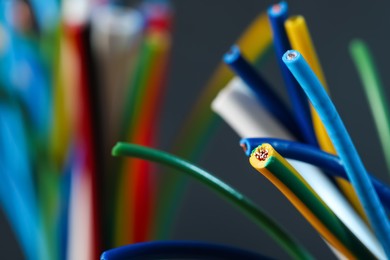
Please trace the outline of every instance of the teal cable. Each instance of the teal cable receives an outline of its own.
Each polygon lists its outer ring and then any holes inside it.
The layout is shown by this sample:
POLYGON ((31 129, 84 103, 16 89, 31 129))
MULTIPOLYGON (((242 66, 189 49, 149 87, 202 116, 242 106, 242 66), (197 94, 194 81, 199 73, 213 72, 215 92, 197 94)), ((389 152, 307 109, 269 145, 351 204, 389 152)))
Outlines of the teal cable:
POLYGON ((260 227, 278 243, 281 247, 285 249, 288 254, 295 259, 311 259, 313 258, 307 250, 306 250, 291 237, 275 222, 268 216, 250 200, 230 186, 206 171, 180 158, 170 154, 150 148, 133 144, 122 143, 118 142, 114 147, 112 151, 113 156, 126 156, 144 159, 172 167, 179 171, 181 171, 203 183, 233 204, 248 216, 260 227))

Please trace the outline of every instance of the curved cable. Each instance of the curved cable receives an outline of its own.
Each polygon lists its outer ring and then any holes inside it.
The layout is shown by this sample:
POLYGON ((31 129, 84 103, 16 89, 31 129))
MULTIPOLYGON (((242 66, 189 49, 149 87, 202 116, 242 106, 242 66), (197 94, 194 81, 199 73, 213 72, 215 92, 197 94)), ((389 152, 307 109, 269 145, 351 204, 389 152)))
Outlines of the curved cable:
MULTIPOLYGON (((233 73, 224 64, 220 64, 207 83, 188 116, 173 145, 172 150, 174 153, 191 160, 195 160, 200 157, 201 152, 214 132, 219 123, 217 116, 210 110, 210 104, 219 91, 233 78, 233 73)), ((271 33, 266 15, 262 12, 247 28, 236 42, 246 56, 252 61, 258 62, 265 60, 266 55, 271 44, 271 33), (258 37, 259 30, 262 32, 262 36, 258 37)), ((185 189, 185 182, 181 176, 173 175, 168 177, 163 182, 163 186, 160 199, 161 210, 159 207, 157 216, 158 222, 156 236, 160 239, 166 237, 173 224, 171 220, 172 212, 177 210, 178 206, 181 201, 181 195, 185 189)))
POLYGON ((292 257, 298 259, 311 259, 312 257, 306 250, 291 237, 275 222, 251 201, 243 195, 225 183, 204 170, 188 162, 170 154, 150 148, 133 144, 128 144, 119 142, 113 147, 112 154, 115 156, 128 156, 140 158, 159 163, 172 167, 198 180, 225 198, 230 202, 236 206, 247 215, 259 226, 265 231, 292 257))
POLYGON ((113 260, 136 259, 196 259, 203 258, 212 259, 246 259, 250 260, 271 259, 256 253, 228 246, 194 241, 158 241, 156 242, 148 242, 132 244, 109 250, 103 253, 100 259, 103 260, 113 260))

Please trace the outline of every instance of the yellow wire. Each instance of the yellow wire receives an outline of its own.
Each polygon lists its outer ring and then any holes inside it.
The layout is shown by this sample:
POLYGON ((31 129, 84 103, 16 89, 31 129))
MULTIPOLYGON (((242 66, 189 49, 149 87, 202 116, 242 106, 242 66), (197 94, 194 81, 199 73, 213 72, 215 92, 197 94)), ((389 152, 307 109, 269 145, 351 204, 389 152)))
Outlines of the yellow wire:
MULTIPOLYGON (((356 258, 352 253, 315 215, 294 193, 269 170, 267 168, 267 161, 260 161, 254 156, 250 156, 250 164, 259 172, 263 175, 274 185, 279 189, 282 193, 293 205, 305 218, 319 233, 326 241, 346 257, 349 259, 354 259, 356 258)), ((279 159, 283 159, 271 146, 267 147, 268 153, 268 157, 272 156, 279 159)), ((286 166, 295 173, 296 176, 310 189, 312 189, 288 162, 286 166)), ((313 194, 317 195, 316 194, 313 190, 313 194)), ((322 201, 321 199, 318 200, 322 201)))
POLYGON ((71 135, 71 127, 70 116, 67 109, 66 99, 70 97, 66 97, 66 88, 69 84, 69 80, 66 80, 69 73, 69 65, 65 63, 70 59, 63 59, 67 52, 69 52, 68 43, 60 28, 58 39, 59 42, 56 51, 56 60, 53 84, 53 107, 52 126, 52 130, 50 138, 51 144, 50 148, 55 160, 56 165, 58 168, 62 167, 68 151, 71 135))
MULTIPOLYGON (((300 52, 306 60, 327 91, 328 89, 323 71, 322 69, 316 52, 305 20, 303 16, 294 16, 285 21, 285 28, 292 47, 294 49, 300 52)), ((310 106, 314 130, 321 149, 329 153, 336 155, 336 151, 322 123, 320 118, 312 105, 310 106)), ((340 178, 336 178, 336 181, 339 187, 361 217, 368 223, 368 221, 363 208, 352 185, 347 180, 340 178)))
MULTIPOLYGON (((210 105, 212 101, 221 89, 234 77, 234 73, 223 63, 220 63, 208 81, 193 108, 184 125, 184 126, 175 142, 175 152, 187 157, 193 151, 195 146, 199 143, 199 136, 204 134, 205 125, 211 121, 210 117, 215 114, 211 110, 210 105)), ((246 29, 239 38, 236 43, 240 48, 245 56, 252 62, 264 57, 264 55, 272 44, 272 34, 267 15, 266 13, 260 13, 246 29)))

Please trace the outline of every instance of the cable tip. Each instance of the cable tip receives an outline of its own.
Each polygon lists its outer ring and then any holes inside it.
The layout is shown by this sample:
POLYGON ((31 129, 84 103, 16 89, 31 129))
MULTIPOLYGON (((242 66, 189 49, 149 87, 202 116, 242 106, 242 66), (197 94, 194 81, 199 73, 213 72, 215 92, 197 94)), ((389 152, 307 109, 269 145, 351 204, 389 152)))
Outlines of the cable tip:
POLYGON ((117 143, 116 143, 114 147, 113 147, 111 152, 112 156, 119 156, 120 150, 122 146, 122 144, 123 143, 119 142, 117 143))
POLYGON ((224 54, 223 59, 226 64, 230 64, 235 62, 241 55, 241 52, 239 46, 235 45, 233 45, 230 49, 229 51, 224 54))
POLYGON ((279 4, 275 4, 271 7, 273 12, 276 13, 280 12, 282 8, 282 6, 278 3, 279 4))
POLYGON ((285 63, 296 62, 294 61, 298 60, 301 55, 298 51, 294 50, 289 50, 283 55, 282 59, 285 63))
POLYGON ((265 161, 268 157, 269 153, 268 149, 264 148, 266 147, 261 146, 257 148, 256 149, 254 153, 255 158, 260 161, 265 161))
POLYGON ((286 14, 288 9, 288 6, 286 2, 282 1, 282 2, 275 4, 270 7, 269 7, 268 11, 270 15, 274 15, 276 16, 284 14, 286 14))
POLYGON ((247 152, 247 146, 245 142, 240 142, 240 145, 246 155, 247 152))
POLYGON ((288 51, 287 51, 285 55, 286 59, 289 60, 294 60, 298 55, 298 53, 296 51, 292 50, 288 51))
POLYGON ((263 143, 263 144, 255 148, 252 153, 249 159, 250 163, 255 169, 259 169, 266 168, 269 163, 273 161, 273 157, 277 154, 275 150, 271 145, 267 143, 263 143))

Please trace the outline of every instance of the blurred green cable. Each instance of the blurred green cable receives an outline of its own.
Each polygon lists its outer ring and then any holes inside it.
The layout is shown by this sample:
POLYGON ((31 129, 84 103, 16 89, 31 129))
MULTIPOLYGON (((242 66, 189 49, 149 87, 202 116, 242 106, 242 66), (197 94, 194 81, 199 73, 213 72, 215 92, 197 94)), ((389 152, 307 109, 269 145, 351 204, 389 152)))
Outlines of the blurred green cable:
POLYGON ((373 58, 367 45, 362 40, 353 40, 350 44, 349 48, 351 56, 357 69, 363 85, 376 126, 384 154, 389 176, 390 174, 390 118, 388 106, 385 97, 384 89, 374 62, 373 58))

